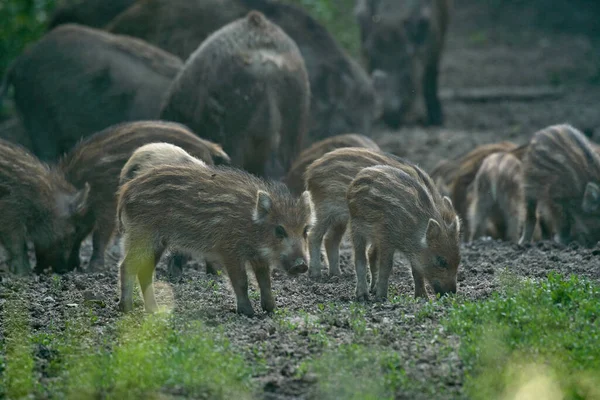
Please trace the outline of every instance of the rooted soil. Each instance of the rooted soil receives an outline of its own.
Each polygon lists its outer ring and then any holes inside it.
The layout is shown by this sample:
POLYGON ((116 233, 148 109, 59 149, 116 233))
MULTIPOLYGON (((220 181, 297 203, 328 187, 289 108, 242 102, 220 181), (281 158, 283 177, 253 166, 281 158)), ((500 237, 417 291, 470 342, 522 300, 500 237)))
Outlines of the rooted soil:
MULTIPOLYGON (((439 323, 440 310, 422 316, 423 302, 396 301, 397 296, 412 296, 414 287, 410 270, 398 256, 390 283, 390 301, 385 304, 367 304, 364 317, 366 334, 359 335, 351 323, 354 294, 354 275, 349 244, 344 242, 341 259, 344 275, 338 278, 325 277, 323 282, 315 283, 306 277, 290 278, 276 271, 272 276, 278 309, 286 311, 274 317, 263 315, 251 319, 234 314, 235 302, 226 277, 208 277, 197 263, 189 265, 179 283, 168 283, 164 262, 157 269, 159 302, 165 304, 174 301, 174 312, 177 317, 202 320, 210 326, 223 325, 234 346, 252 362, 257 355, 266 359, 267 369, 255 377, 267 399, 313 398, 315 383, 323 377, 296 374, 301 362, 322 353, 322 348, 311 339, 313 333, 324 332, 330 341, 385 345, 399 352, 408 377, 416 384, 397 394, 398 398, 414 399, 462 397, 463 366, 458 354, 460 339, 444 332, 439 323), (318 305, 335 304, 335 310, 328 314, 318 305), (281 324, 286 318, 293 325, 293 329, 281 324), (439 351, 450 345, 451 351, 439 351), (322 316, 306 325, 316 315, 322 316)), ((536 15, 535 10, 510 6, 507 11, 492 11, 479 0, 457 0, 442 71, 441 88, 459 89, 467 87, 561 85, 565 91, 563 98, 534 101, 473 102, 443 101, 447 124, 441 129, 407 128, 394 132, 382 130, 374 137, 382 148, 406 157, 430 169, 441 159, 455 156, 483 143, 508 139, 522 144, 537 130, 554 123, 569 122, 587 131, 600 141, 600 94, 598 40, 569 29, 569 15, 565 13, 564 31, 555 25, 538 27, 523 22, 523 15, 536 15)), ((462 262, 459 274, 459 293, 470 300, 484 299, 499 286, 501 273, 505 269, 519 276, 543 278, 550 270, 600 280, 600 249, 583 249, 576 246, 564 247, 548 242, 524 246, 482 239, 462 247, 462 262)), ((115 265, 103 274, 65 274, 58 290, 52 276, 34 277, 21 295, 29 301, 33 330, 42 331, 52 324, 65 324, 65 309, 71 307, 91 307, 98 316, 97 327, 109 331, 119 317, 117 310, 117 269, 115 265)), ((41 349, 37 355, 40 369, 51 355, 41 349)), ((4 274, 0 289, 10 292, 12 279, 4 274)), ((574 21, 583 26, 590 17, 575 12, 574 21)), ((82 255, 87 263, 90 253, 90 246, 87 242, 82 255)), ((255 310, 261 309, 257 296, 252 296, 255 310)), ((0 295, 1 306, 6 295, 0 295)))

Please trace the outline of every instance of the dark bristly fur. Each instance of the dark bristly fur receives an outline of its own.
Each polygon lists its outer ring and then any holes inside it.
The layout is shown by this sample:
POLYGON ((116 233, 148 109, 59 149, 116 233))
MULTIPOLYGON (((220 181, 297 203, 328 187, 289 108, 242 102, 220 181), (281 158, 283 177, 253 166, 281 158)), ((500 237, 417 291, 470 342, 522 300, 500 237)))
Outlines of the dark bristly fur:
POLYGON ((387 0, 357 0, 354 12, 360 28, 362 53, 373 80, 373 84, 383 101, 383 120, 392 127, 397 127, 403 123, 425 122, 434 125, 441 125, 444 119, 440 100, 438 96, 438 85, 439 65, 442 57, 453 0, 415 0, 409 1, 387 0))
POLYGON ((433 181, 419 168, 406 160, 384 152, 361 148, 342 148, 331 151, 315 161, 307 169, 305 175, 306 188, 310 191, 315 207, 315 213, 317 221, 309 237, 309 247, 311 260, 309 273, 312 278, 319 278, 321 274, 321 264, 320 257, 323 238, 327 255, 330 275, 337 275, 341 273, 339 266, 339 245, 344 234, 349 220, 349 213, 346 198, 346 192, 350 183, 359 171, 366 167, 377 165, 390 165, 401 169, 418 178, 427 176, 422 179, 425 185, 432 186, 427 190, 434 191, 433 181))
POLYGON ((293 193, 298 195, 305 190, 304 174, 308 166, 316 160, 328 152, 339 148, 352 147, 361 147, 376 150, 380 150, 379 146, 370 138, 359 134, 341 134, 316 142, 301 152, 292 165, 284 181, 293 193))
POLYGON ((48 25, 48 31, 59 25, 70 23, 75 23, 98 28, 102 28, 120 13, 135 3, 135 0, 66 0, 53 12, 48 25))
POLYGON ((37 42, 26 49, 12 65, 7 74, 7 84, 14 86, 16 108, 31 138, 33 153, 44 161, 53 162, 75 145, 79 139, 115 124, 126 121, 152 119, 158 116, 163 95, 182 66, 182 62, 176 57, 138 39, 112 34, 96 29, 73 24, 59 26, 46 34, 37 42))
POLYGON ((68 180, 77 187, 81 187, 87 181, 91 186, 89 210, 80 222, 72 251, 72 268, 79 266, 79 250, 81 243, 89 233, 93 232, 93 251, 90 263, 90 270, 98 270, 104 268, 104 253, 113 233, 115 223, 116 195, 122 168, 137 148, 146 144, 156 142, 165 142, 179 146, 195 157, 212 166, 214 158, 226 164, 228 157, 217 144, 201 139, 184 126, 180 124, 162 121, 138 121, 115 125, 97 133, 79 143, 76 147, 60 160, 59 167, 65 174, 68 180))
POLYGON ((36 271, 40 272, 50 267, 57 273, 66 272, 67 259, 69 255, 70 236, 74 233, 77 221, 85 212, 88 206, 87 201, 89 189, 86 185, 79 191, 69 183, 61 172, 48 167, 22 147, 0 139, 0 222, 0 242, 6 249, 10 259, 9 263, 11 271, 18 274, 28 274, 30 270, 26 243, 27 237, 33 242, 36 254, 36 271))
POLYGON ((188 58, 211 33, 254 10, 261 12, 271 21, 278 25, 295 41, 303 56, 309 76, 312 96, 310 107, 310 142, 333 135, 351 132, 370 133, 371 125, 380 113, 376 95, 368 75, 355 60, 350 57, 321 23, 316 20, 301 7, 274 0, 206 0, 200 1, 178 0, 147 0, 138 2, 116 18, 108 28, 112 32, 141 38, 184 59, 188 58))
POLYGON ((487 156, 482 163, 473 182, 473 200, 469 203, 468 218, 470 236, 468 240, 472 241, 484 235, 489 221, 495 225, 498 235, 501 239, 515 242, 519 241, 524 215, 524 206, 522 186, 523 177, 522 172, 522 163, 516 156, 507 152, 498 152, 487 156))
POLYGON ((291 163, 302 147, 307 127, 310 102, 310 89, 303 59, 295 43, 282 30, 259 13, 252 11, 244 18, 237 20, 213 33, 189 58, 181 73, 175 79, 166 96, 161 114, 161 119, 181 122, 210 139, 221 144, 226 152, 231 156, 232 164, 259 176, 278 178, 287 172, 291 163))
POLYGON ((146 310, 153 311, 157 309, 153 291, 152 276, 156 263, 165 249, 200 255, 223 266, 227 272, 236 295, 238 312, 250 316, 255 313, 248 297, 248 282, 245 268, 246 262, 252 266, 260 288, 262 308, 270 313, 275 305, 270 286, 270 266, 277 266, 293 275, 307 271, 307 233, 313 220, 310 194, 306 191, 299 199, 292 196, 286 186, 280 183, 264 181, 243 171, 226 167, 177 166, 166 165, 154 168, 126 183, 120 190, 117 214, 124 245, 124 258, 120 265, 121 281, 121 298, 119 306, 122 311, 132 310, 132 290, 137 274, 143 294, 146 310))
POLYGON ((366 249, 371 244, 369 264, 371 272, 371 291, 375 293, 376 300, 383 301, 387 298, 388 286, 395 250, 400 251, 407 257, 411 265, 415 286, 415 297, 427 297, 424 284, 426 279, 438 294, 456 293, 457 284, 456 279, 460 258, 460 220, 453 211, 450 199, 439 194, 428 176, 423 173, 417 175, 411 174, 405 169, 400 169, 390 166, 378 165, 361 170, 349 186, 347 196, 354 253, 357 282, 356 293, 357 300, 363 301, 368 299, 366 249))
POLYGON ((535 133, 525 154, 523 163, 524 177, 524 190, 526 209, 525 226, 519 243, 525 243, 531 241, 536 221, 536 211, 541 204, 547 208, 556 231, 558 242, 565 244, 576 241, 585 246, 594 246, 600 238, 600 156, 594 151, 589 140, 577 129, 567 124, 559 124, 550 126, 535 133))

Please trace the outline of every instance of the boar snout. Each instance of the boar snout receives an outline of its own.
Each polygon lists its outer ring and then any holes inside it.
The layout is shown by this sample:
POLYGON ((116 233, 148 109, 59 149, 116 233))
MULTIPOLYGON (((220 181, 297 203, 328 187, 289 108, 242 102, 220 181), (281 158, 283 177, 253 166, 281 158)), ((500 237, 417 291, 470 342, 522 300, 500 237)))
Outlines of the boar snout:
POLYGON ((293 263, 288 272, 293 275, 296 275, 304 273, 308 271, 308 263, 305 257, 298 257, 293 263))
POLYGON ((440 295, 443 296, 450 294, 456 294, 457 292, 457 286, 456 281, 448 283, 443 283, 437 280, 436 280, 432 282, 431 282, 435 293, 440 295))

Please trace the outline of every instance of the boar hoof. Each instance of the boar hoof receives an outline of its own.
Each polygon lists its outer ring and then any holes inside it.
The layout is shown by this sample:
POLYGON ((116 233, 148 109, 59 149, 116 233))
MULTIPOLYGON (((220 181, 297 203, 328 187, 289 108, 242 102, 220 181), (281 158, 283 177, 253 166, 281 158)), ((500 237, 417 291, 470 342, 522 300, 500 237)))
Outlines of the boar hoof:
POLYGON ((96 259, 91 259, 87 269, 87 272, 93 273, 102 271, 104 266, 104 265, 103 261, 96 259))
POLYGON ((117 307, 119 311, 123 312, 124 313, 132 311, 133 307, 133 306, 132 302, 128 301, 120 300, 117 307))
POLYGON ((388 299, 387 297, 377 296, 376 295, 375 299, 374 299, 376 303, 385 303, 389 300, 388 299))
POLYGON ((268 313, 274 312, 273 311, 275 307, 275 303, 273 299, 268 299, 270 300, 261 300, 261 305, 262 309, 268 313))
POLYGON ((249 304, 244 304, 242 305, 238 305, 237 308, 237 313, 240 314, 244 315, 248 317, 253 317, 255 313, 251 305, 249 304))
POLYGON ((322 278, 322 274, 320 270, 310 269, 309 270, 309 278, 316 281, 320 281, 322 278))
POLYGON ((369 298, 369 297, 368 293, 361 293, 356 295, 356 301, 359 302, 368 302, 369 298))

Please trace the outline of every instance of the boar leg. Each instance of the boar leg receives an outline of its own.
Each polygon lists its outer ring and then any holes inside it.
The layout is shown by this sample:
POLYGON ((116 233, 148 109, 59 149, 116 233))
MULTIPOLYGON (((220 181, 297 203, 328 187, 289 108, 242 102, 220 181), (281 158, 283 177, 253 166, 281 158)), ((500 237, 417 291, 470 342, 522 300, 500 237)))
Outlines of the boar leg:
POLYGON ((416 259, 410 259, 411 268, 415 286, 415 290, 414 297, 417 298, 423 298, 428 299, 427 293, 425 287, 425 282, 424 277, 421 271, 421 267, 419 263, 416 259))
POLYGON ((226 269, 236 297, 237 309, 237 313, 239 313, 251 317, 255 314, 248 295, 248 279, 244 263, 241 263, 237 260, 226 260, 223 264, 226 269))
POLYGON ((329 266, 329 274, 333 276, 337 276, 341 275, 341 272, 339 264, 339 249, 341 241, 346 230, 346 224, 338 224, 331 227, 325 237, 325 247, 327 255, 329 266))
POLYGON ((517 242, 519 240, 520 230, 520 223, 518 215, 519 215, 518 210, 514 210, 513 212, 509 212, 509 210, 504 210, 503 215, 506 227, 506 232, 504 237, 509 241, 513 242, 517 242))
MULTIPOLYGON (((136 277, 139 276, 139 270, 145 270, 142 273, 142 279, 145 278, 144 274, 147 269, 154 269, 154 252, 151 242, 138 237, 132 238, 126 233, 124 239, 124 257, 119 267, 120 279, 121 289, 120 287, 121 294, 118 306, 120 311, 127 312, 133 310, 133 293, 136 277)), ((147 310, 149 306, 145 304, 147 310)), ((143 285, 141 281, 140 279, 140 285, 143 285)))
POLYGON ((30 266, 27 253, 27 242, 24 234, 20 233, 18 229, 16 229, 7 234, 5 233, 1 234, 0 241, 4 245, 10 259, 10 271, 18 275, 25 275, 30 273, 30 266))
POLYGON ((376 245, 371 245, 371 248, 369 250, 369 268, 371 273, 370 292, 375 295, 376 290, 376 286, 378 279, 379 264, 378 257, 378 251, 376 245))
POLYGON ((391 247, 387 246, 379 246, 378 249, 378 258, 379 270, 377 282, 376 291, 375 301, 382 302, 386 302, 388 295, 389 278, 393 267, 393 261, 394 251, 391 247))
POLYGON ((488 201, 484 201, 479 195, 473 202, 469 208, 468 217, 470 231, 469 236, 469 243, 476 239, 480 237, 484 236, 486 230, 487 224, 487 216, 490 215, 491 208, 492 208, 488 201))
POLYGON ((367 277, 367 267, 366 250, 367 244, 365 238, 360 234, 352 231, 352 239, 354 250, 354 258, 356 278, 356 300, 360 302, 368 300, 367 277))
POLYGON ((178 253, 172 253, 167 263, 168 276, 171 281, 176 281, 180 279, 182 275, 183 271, 183 266, 190 258, 186 255, 178 253))
POLYGON ((424 95, 427 112, 428 121, 429 125, 438 126, 443 124, 444 117, 440 100, 438 96, 438 68, 437 59, 436 61, 431 62, 426 69, 423 79, 424 80, 423 85, 424 95))
POLYGON ((310 232, 309 237, 310 265, 309 268, 309 277, 317 279, 321 277, 322 270, 321 259, 321 248, 324 237, 328 229, 328 224, 321 222, 317 218, 317 222, 310 232))
POLYGON ((568 245, 571 241, 571 216, 564 208, 557 214, 562 216, 557 219, 556 227, 557 233, 556 238, 558 242, 563 245, 568 245))
POLYGON ((519 244, 522 245, 531 241, 534 231, 536 223, 537 218, 536 214, 537 204, 537 200, 533 199, 526 199, 525 219, 523 231, 522 235, 519 241, 519 244))
POLYGON ((145 310, 148 312, 155 312, 158 310, 158 306, 155 297, 153 282, 153 277, 156 264, 160 259, 164 251, 164 247, 156 248, 151 262, 146 261, 139 266, 137 274, 144 300, 145 310))
POLYGON ((252 265, 260 290, 261 300, 261 306, 263 310, 269 313, 273 311, 275 307, 275 303, 272 292, 271 287, 270 269, 268 264, 259 262, 253 262, 252 265))

